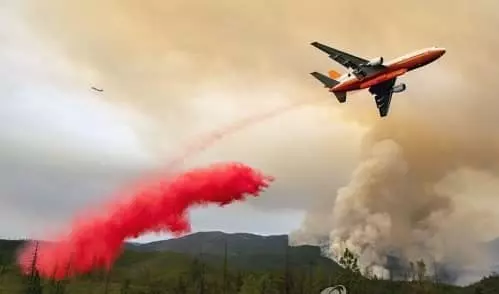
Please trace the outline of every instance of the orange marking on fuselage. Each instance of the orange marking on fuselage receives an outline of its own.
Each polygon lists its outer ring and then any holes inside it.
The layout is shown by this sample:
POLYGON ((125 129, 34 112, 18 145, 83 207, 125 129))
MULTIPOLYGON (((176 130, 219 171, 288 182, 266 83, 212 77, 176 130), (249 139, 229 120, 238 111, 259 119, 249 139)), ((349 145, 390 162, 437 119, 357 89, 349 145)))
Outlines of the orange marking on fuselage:
POLYGON ((330 70, 329 73, 329 77, 333 79, 337 79, 337 78, 341 77, 341 74, 333 70, 330 70))

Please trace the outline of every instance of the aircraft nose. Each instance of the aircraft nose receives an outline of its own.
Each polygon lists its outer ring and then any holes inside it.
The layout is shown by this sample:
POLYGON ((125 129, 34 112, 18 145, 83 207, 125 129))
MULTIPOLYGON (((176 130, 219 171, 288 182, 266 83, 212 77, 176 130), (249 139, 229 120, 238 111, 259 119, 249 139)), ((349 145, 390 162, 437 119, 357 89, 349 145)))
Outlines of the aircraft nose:
POLYGON ((439 55, 440 56, 444 55, 446 53, 446 49, 444 48, 438 47, 436 48, 435 49, 435 50, 439 55))

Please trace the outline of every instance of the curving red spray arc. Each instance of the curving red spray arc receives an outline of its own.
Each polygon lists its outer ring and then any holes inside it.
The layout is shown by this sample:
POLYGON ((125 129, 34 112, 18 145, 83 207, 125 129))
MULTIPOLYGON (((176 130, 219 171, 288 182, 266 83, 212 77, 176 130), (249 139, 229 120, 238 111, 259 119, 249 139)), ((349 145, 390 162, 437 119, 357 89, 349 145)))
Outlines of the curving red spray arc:
POLYGON ((136 237, 146 232, 168 231, 176 235, 184 234, 190 231, 190 224, 187 213, 189 208, 196 206, 212 204, 223 206, 235 201, 242 201, 249 195, 258 196, 261 191, 268 187, 273 178, 240 163, 225 163, 192 170, 172 177, 168 177, 152 185, 142 186, 135 191, 131 191, 131 197, 108 205, 108 210, 99 215, 88 216, 88 218, 75 221, 69 234, 53 242, 30 242, 19 252, 18 262, 23 272, 28 273, 32 270, 33 265, 42 277, 52 278, 57 280, 76 275, 86 273, 98 268, 110 268, 122 251, 123 243, 127 238, 136 237))
POLYGON ((310 99, 299 101, 261 113, 257 115, 244 118, 224 127, 208 133, 206 135, 198 137, 193 143, 186 146, 183 150, 182 154, 173 158, 173 160, 166 165, 169 170, 173 170, 177 166, 181 165, 184 160, 189 157, 204 150, 218 141, 229 135, 252 125, 277 116, 289 111, 299 108, 299 107, 325 101, 326 100, 317 100, 310 99))

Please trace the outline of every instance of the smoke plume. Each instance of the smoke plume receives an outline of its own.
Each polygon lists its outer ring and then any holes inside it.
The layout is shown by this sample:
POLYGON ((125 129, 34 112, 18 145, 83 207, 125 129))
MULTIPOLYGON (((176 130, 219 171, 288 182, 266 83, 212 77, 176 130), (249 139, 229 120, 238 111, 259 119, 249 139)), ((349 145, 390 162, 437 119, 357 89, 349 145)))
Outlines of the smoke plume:
MULTIPOLYGON (((365 93, 352 95, 346 104, 338 105, 331 99, 330 114, 320 128, 333 128, 340 124, 350 124, 354 134, 365 134, 362 142, 360 161, 349 179, 344 178, 353 170, 348 161, 330 160, 332 154, 355 158, 355 148, 350 143, 354 137, 317 136, 308 140, 293 139, 294 144, 305 144, 317 157, 306 163, 318 168, 300 174, 302 180, 321 179, 314 190, 276 198, 282 207, 296 202, 309 210, 303 225, 293 236, 296 243, 316 243, 327 238, 332 256, 337 247, 347 245, 361 252, 363 264, 387 265, 386 256, 394 251, 407 260, 423 258, 452 263, 461 268, 481 263, 475 244, 499 236, 498 215, 495 211, 498 170, 496 160, 499 154, 497 81, 499 70, 495 63, 499 46, 496 30, 499 24, 499 2, 491 0, 394 1, 299 1, 295 0, 215 1, 74 1, 50 0, 41 2, 32 1, 27 16, 36 28, 56 44, 58 49, 86 76, 115 91, 107 99, 129 104, 157 118, 164 132, 174 138, 184 132, 169 126, 185 125, 193 127, 232 119, 268 103, 286 103, 300 99, 321 96, 332 99, 317 82, 310 79, 308 72, 336 67, 326 56, 307 45, 312 41, 320 41, 365 57, 382 56, 389 59, 415 49, 432 46, 446 47, 448 51, 441 60, 402 78, 408 86, 406 93, 395 95, 389 116, 383 120, 378 117, 372 97, 365 93), (324 162, 335 169, 325 174, 324 162), (335 117, 334 109, 340 112, 341 118, 335 117)), ((276 160, 274 144, 257 154, 275 166, 286 166, 289 155, 276 160)), ((317 118, 320 109, 307 114, 309 119, 317 118)), ((164 145, 152 136, 155 146, 164 145)), ((306 165, 298 159, 294 166, 306 165)), ((282 139, 286 131, 275 135, 282 139)), ((262 132, 260 136, 273 137, 262 132)))

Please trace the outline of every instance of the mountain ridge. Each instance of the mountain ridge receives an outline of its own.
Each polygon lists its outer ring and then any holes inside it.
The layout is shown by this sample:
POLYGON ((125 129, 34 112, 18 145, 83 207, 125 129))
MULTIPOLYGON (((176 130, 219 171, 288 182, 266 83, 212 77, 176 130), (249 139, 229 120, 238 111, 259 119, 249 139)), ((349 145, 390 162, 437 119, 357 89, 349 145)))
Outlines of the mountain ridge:
POLYGON ((285 250, 289 245, 289 236, 285 235, 273 235, 265 236, 248 233, 227 233, 219 231, 206 231, 204 232, 197 232, 176 238, 161 240, 138 244, 127 243, 127 249, 143 251, 169 251, 192 254, 199 254, 204 253, 208 254, 221 255, 225 253, 225 246, 227 246, 227 255, 236 255, 244 253, 263 254, 284 254, 285 250))
MULTIPOLYGON (((201 260, 213 264, 217 264, 224 260, 225 253, 231 267, 240 269, 261 271, 270 270, 278 270, 284 268, 287 261, 292 267, 301 268, 314 265, 330 271, 343 270, 337 263, 323 255, 319 247, 307 245, 294 247, 288 245, 289 237, 285 235, 262 236, 248 233, 226 233, 218 231, 198 232, 175 238, 144 243, 130 242, 125 242, 124 251, 120 258, 127 260, 127 256, 135 256, 135 258, 142 258, 151 262, 157 258, 180 256, 201 260)), ((15 253, 26 240, 0 240, 0 260, 14 262, 15 253)))

